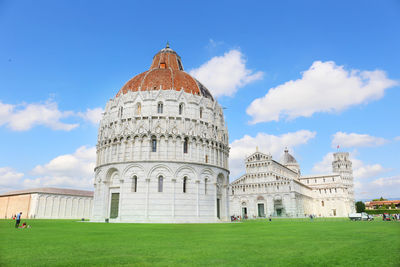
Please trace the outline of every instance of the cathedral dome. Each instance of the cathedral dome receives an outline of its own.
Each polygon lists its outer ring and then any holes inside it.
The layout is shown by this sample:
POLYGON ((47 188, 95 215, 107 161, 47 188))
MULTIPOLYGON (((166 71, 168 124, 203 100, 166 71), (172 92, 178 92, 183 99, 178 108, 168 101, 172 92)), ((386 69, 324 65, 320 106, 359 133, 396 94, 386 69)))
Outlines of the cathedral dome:
POLYGON ((284 154, 281 159, 281 164, 285 165, 292 164, 297 164, 297 162, 295 158, 289 153, 287 147, 284 151, 284 154))
POLYGON ((193 77, 184 71, 180 56, 173 50, 168 45, 159 51, 153 58, 153 60, 150 69, 130 79, 119 91, 116 95, 126 94, 129 90, 134 92, 138 91, 161 90, 174 90, 179 91, 184 90, 184 92, 202 96, 213 100, 212 95, 206 87, 193 77))

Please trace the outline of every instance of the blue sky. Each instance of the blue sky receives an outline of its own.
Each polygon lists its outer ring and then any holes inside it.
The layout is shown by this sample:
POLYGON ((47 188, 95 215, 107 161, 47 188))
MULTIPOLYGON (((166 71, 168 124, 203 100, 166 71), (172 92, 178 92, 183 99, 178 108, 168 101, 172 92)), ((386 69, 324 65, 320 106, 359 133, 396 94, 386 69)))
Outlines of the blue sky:
POLYGON ((0 1, 0 191, 39 186, 60 186, 76 188, 90 188, 97 131, 97 120, 108 99, 113 97, 128 79, 148 69, 154 54, 169 42, 182 58, 185 70, 199 78, 211 91, 225 109, 225 117, 229 129, 231 148, 231 181, 243 172, 242 163, 244 156, 254 150, 257 143, 260 150, 273 155, 278 160, 286 145, 301 164, 303 174, 330 172, 330 154, 340 145, 340 151, 349 151, 353 158, 357 198, 400 197, 400 169, 398 152, 400 148, 399 104, 400 96, 400 1, 281 1, 140 1, 0 1))

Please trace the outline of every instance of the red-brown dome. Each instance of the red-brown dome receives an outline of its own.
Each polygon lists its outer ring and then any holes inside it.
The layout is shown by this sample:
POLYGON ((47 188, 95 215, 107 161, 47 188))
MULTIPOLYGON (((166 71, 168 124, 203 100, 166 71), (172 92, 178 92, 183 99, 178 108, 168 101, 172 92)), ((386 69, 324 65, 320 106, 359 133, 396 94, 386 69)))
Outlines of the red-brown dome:
POLYGON ((180 56, 176 52, 169 48, 167 43, 167 47, 159 51, 153 58, 153 60, 149 70, 142 73, 134 77, 125 84, 119 91, 117 95, 125 94, 130 91, 165 90, 170 90, 172 89, 177 91, 184 90, 185 92, 203 96, 214 100, 207 88, 194 78, 185 72, 184 71, 180 56))

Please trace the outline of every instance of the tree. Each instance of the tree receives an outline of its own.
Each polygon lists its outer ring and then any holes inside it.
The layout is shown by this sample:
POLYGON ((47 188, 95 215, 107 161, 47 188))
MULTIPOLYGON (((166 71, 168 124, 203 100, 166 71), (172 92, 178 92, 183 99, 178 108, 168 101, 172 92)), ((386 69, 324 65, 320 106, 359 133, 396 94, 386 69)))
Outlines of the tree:
POLYGON ((394 203, 391 204, 391 209, 396 209, 396 207, 394 203))
POLYGON ((365 204, 361 201, 359 201, 355 203, 357 213, 360 213, 365 211, 365 204))

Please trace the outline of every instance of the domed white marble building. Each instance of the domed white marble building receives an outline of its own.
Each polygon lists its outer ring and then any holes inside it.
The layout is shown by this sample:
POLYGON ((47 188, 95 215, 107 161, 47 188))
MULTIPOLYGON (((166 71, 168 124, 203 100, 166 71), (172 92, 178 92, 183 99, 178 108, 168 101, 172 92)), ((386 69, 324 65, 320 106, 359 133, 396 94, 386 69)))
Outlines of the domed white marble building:
POLYGON ((229 150, 228 133, 224 120, 222 108, 203 85, 184 71, 182 61, 178 54, 167 46, 154 56, 150 69, 134 77, 125 84, 113 99, 109 100, 99 127, 97 149, 97 162, 95 170, 93 221, 103 222, 107 219, 112 222, 216 222, 229 220, 229 202, 228 191, 229 179, 228 162, 229 150))

